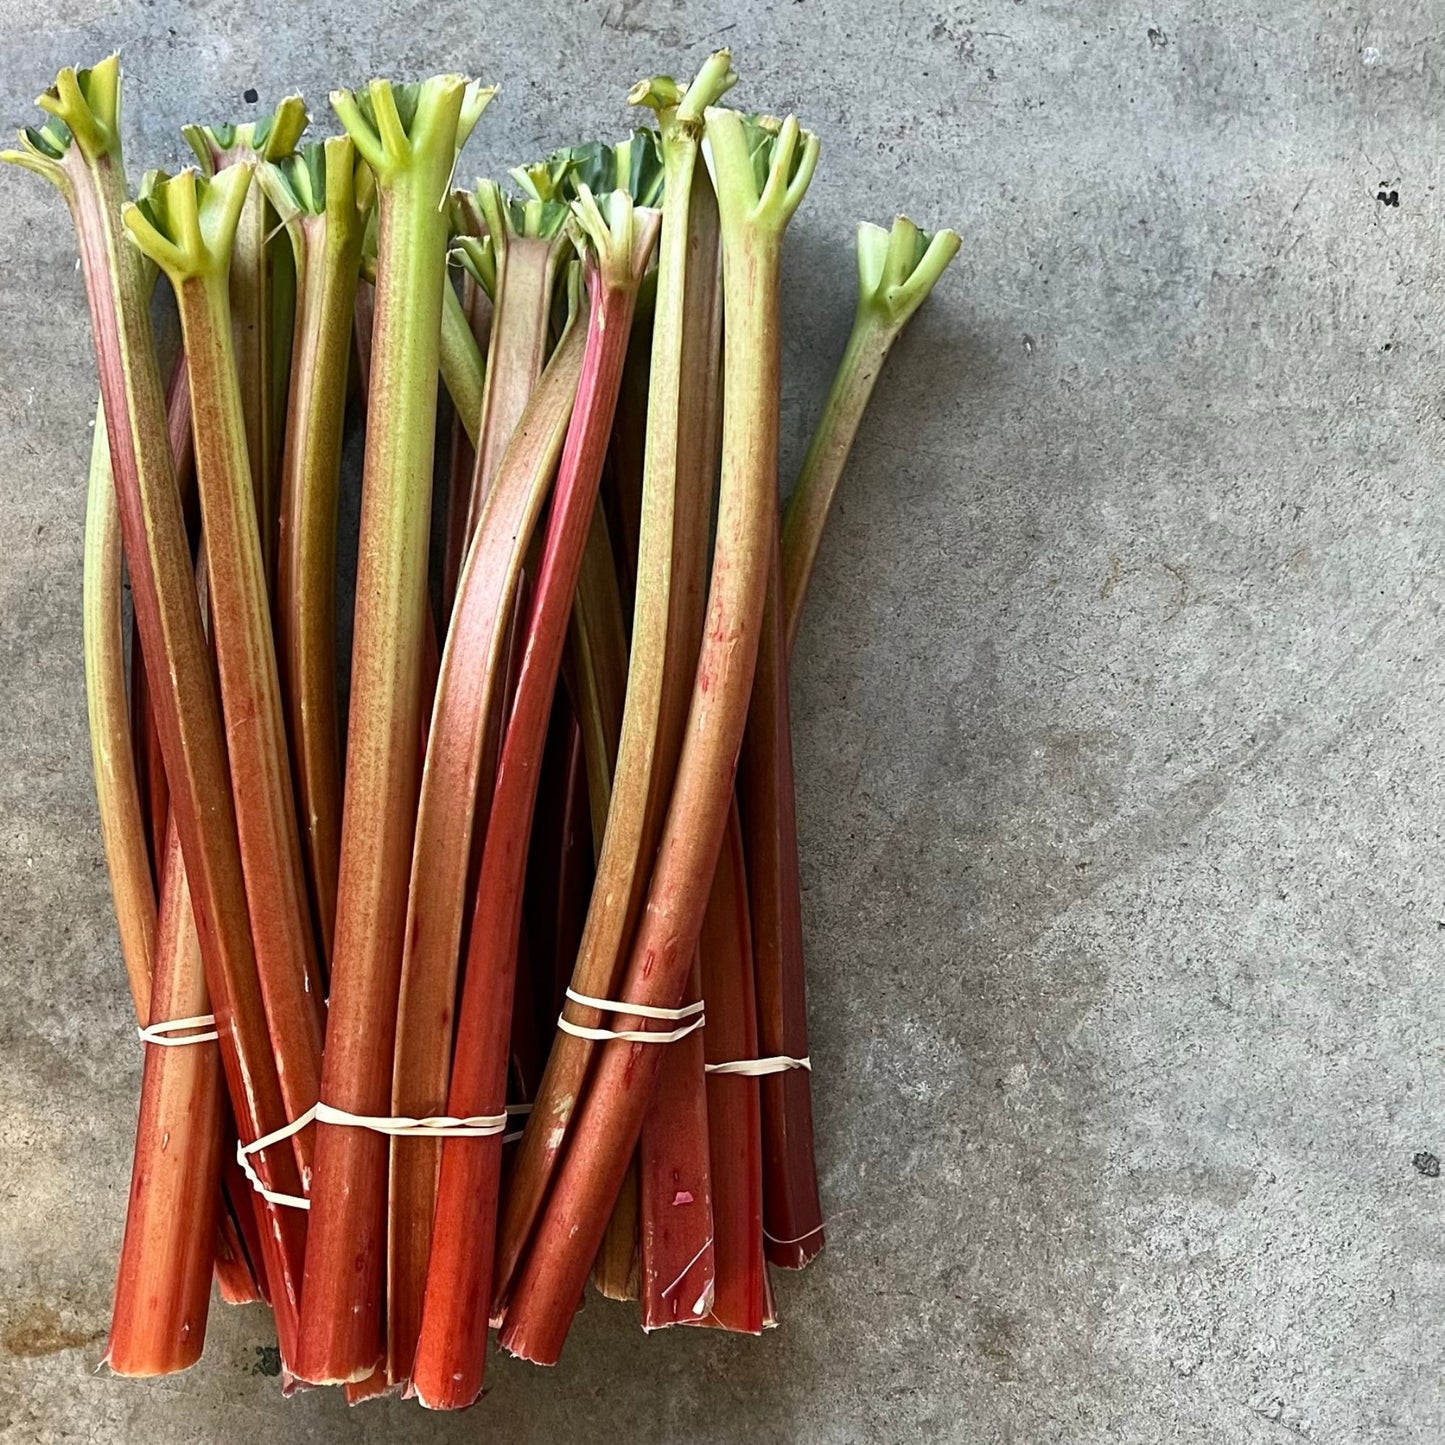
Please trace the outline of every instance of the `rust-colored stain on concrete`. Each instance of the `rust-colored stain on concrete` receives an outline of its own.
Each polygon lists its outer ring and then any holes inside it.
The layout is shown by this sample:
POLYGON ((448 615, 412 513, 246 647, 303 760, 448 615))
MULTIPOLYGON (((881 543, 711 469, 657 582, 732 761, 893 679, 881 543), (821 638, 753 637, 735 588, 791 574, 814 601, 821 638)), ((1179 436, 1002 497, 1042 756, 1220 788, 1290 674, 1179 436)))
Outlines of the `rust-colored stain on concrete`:
POLYGON ((67 1350, 81 1348, 105 1338, 105 1330, 65 1324, 58 1309, 42 1302, 36 1302, 8 1317, 0 1327, 0 1346, 7 1354, 22 1358, 39 1358, 67 1350))

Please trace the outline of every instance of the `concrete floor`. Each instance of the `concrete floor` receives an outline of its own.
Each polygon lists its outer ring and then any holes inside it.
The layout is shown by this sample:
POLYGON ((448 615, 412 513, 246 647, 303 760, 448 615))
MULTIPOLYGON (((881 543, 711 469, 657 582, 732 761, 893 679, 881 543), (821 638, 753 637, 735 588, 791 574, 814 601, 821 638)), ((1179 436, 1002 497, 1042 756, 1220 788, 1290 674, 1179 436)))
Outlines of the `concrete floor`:
POLYGON ((628 83, 730 43, 744 78, 739 104, 798 112, 823 138, 822 169, 789 241, 784 469, 794 466, 850 320, 853 221, 907 213, 964 232, 962 258, 895 357, 865 428, 821 564, 795 681, 816 1086, 831 1247, 809 1274, 780 1281, 784 1327, 758 1342, 676 1332, 644 1339, 619 1307, 590 1306, 554 1373, 498 1361, 479 1413, 445 1420, 390 1402, 351 1416, 334 1393, 280 1400, 256 1313, 215 1310, 205 1360, 189 1376, 145 1386, 96 1374, 123 1214, 138 1066, 95 826, 80 664, 80 542, 94 372, 70 225, 58 200, 31 176, 0 174, 0 750, 0 1438, 9 1443, 467 1441, 553 1442, 599 1426, 632 1441, 938 1441, 1023 1445, 1441 1442, 1445 1299, 1441 954, 1445 936, 1445 671, 1442 354, 1441 7, 1427 3, 943 3, 464 0, 324 6, 1 0, 0 116, 19 123, 59 64, 125 50, 132 168, 181 159, 181 121, 245 116, 244 90, 305 90, 325 130, 330 84, 458 67, 504 83, 467 156, 491 174, 556 144, 620 129, 628 83))

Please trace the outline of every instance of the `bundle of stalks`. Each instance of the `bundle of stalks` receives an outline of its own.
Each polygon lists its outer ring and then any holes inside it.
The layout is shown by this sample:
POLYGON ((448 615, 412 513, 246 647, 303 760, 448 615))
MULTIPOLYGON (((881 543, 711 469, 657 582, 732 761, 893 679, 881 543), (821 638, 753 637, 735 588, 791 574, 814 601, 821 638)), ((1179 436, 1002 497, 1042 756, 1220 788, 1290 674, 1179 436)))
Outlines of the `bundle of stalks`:
POLYGON ((494 93, 456 75, 332 94, 342 134, 303 146, 308 113, 295 95, 260 123, 186 127, 201 168, 148 176, 133 196, 122 164, 118 59, 60 73, 9 159, 54 183, 74 217, 100 378, 85 541, 85 669, 100 827, 124 964, 145 1053, 135 1152, 107 1361, 123 1375, 179 1371, 201 1356, 212 1277, 225 1300, 272 1311, 286 1383, 342 1384, 353 1401, 399 1389, 429 1408, 462 1409, 482 1394, 490 1329, 513 1355, 555 1363, 587 1285, 636 1303, 644 1329, 686 1323, 754 1334, 777 1322, 768 1269, 804 1266, 825 1244, 813 1125, 789 686, 789 660, 827 515, 883 360, 960 246, 954 233, 859 227, 857 314, 843 359, 785 510, 777 486, 784 233, 812 183, 820 146, 798 123, 721 107, 737 76, 721 51, 686 85, 657 76, 627 96, 656 122, 616 143, 579 142, 468 191, 452 189, 460 152, 494 93), (337 628, 338 518, 348 426, 365 434, 353 625, 337 628), (151 318, 154 289, 178 309, 184 348, 164 387, 151 318), (438 446, 448 492, 431 523, 438 446))

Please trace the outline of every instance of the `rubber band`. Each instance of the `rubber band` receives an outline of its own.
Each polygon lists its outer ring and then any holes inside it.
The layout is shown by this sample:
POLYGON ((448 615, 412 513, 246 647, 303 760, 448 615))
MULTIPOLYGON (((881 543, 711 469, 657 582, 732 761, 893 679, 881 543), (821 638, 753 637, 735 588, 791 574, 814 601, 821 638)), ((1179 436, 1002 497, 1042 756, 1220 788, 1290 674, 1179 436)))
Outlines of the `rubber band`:
POLYGON ((214 1014, 207 1014, 162 1022, 136 1029, 141 1042, 164 1047, 174 1047, 218 1041, 219 1033, 215 1028, 216 1020, 214 1014), (175 1037, 170 1035, 189 1029, 208 1029, 211 1031, 175 1037))
POLYGON ((772 1235, 764 1228, 762 1232, 766 1240, 781 1247, 787 1247, 801 1243, 823 1232, 829 1222, 825 1221, 815 1228, 791 1239, 781 1239, 772 1235))
POLYGON ((310 1209, 310 1199, 269 1189, 255 1172, 248 1157, 293 1136, 313 1122, 366 1129, 391 1137, 450 1139, 502 1136, 503 1144, 521 1138, 521 1131, 505 1134, 511 1116, 530 1113, 532 1104, 507 1105, 503 1113, 468 1117, 432 1116, 417 1118, 402 1116, 369 1116, 354 1114, 319 1101, 296 1119, 249 1144, 237 1143, 236 1158, 253 1189, 270 1203, 287 1207, 310 1209))
POLYGON ((665 1044, 679 1041, 705 1025, 705 1017, 700 1013, 687 1024, 674 1030, 662 1032, 591 1028, 571 1023, 565 1016, 559 1016, 558 1028, 562 1031, 580 1038, 598 1041, 621 1041, 625 1042, 665 1044))
POLYGON ((580 994, 569 987, 565 996, 571 1001, 598 1011, 664 1021, 688 1021, 678 1028, 668 1031, 620 1030, 588 1027, 571 1022, 563 1012, 558 1019, 558 1028, 565 1033, 587 1040, 666 1044, 681 1040, 705 1024, 705 1002, 700 1000, 675 1008, 606 1000, 580 994))
POLYGON ((601 1012, 609 1012, 649 1019, 669 1021, 685 1020, 703 1012, 705 1007, 703 999, 677 1008, 671 1008, 606 1000, 580 994, 569 987, 566 991, 566 997, 574 1002, 601 1012))
POLYGON ((750 1060, 741 1060, 705 1065, 705 1071, 712 1074, 733 1075, 748 1077, 757 1077, 799 1069, 811 1071, 810 1056, 798 1057, 779 1055, 750 1060))
MULTIPOLYGON (((703 1245, 686 1265, 674 1281, 660 1292, 660 1298, 664 1299, 681 1284, 691 1270, 714 1244, 714 1237, 710 1235, 703 1245)), ((690 1312, 695 1316, 703 1314, 707 1308, 709 1297, 714 1289, 714 1282, 710 1280, 706 1288, 690 1312)))

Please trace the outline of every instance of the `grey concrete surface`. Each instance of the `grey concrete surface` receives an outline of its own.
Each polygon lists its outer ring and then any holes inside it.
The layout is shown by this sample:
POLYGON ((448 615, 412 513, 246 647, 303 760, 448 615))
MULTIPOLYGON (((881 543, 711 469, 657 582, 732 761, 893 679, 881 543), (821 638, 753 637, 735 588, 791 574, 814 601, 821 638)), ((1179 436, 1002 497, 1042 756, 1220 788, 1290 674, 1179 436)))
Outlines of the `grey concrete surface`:
POLYGON ((330 84, 459 67, 504 83, 466 158, 491 174, 557 143, 619 129, 629 82, 733 46, 745 105, 796 111, 822 135, 824 163, 789 243, 784 460, 794 466, 850 319, 852 223, 898 211, 965 233, 961 260, 898 352, 867 422, 822 561, 794 679, 819 1126, 832 1244, 812 1271, 780 1282, 784 1327, 759 1342, 680 1332, 643 1339, 622 1309, 594 1302, 553 1373, 496 1361, 490 1399, 464 1419, 429 1418, 394 1401, 351 1414, 333 1393, 280 1400, 256 1314, 215 1309, 204 1362, 186 1377, 140 1385, 96 1373, 122 1219, 138 1066, 94 820, 80 665, 80 550, 93 362, 68 217, 37 179, 0 174, 0 1286, 0 1439, 20 1445, 116 1442, 559 1441, 600 1434, 633 1441, 948 1441, 1026 1445, 1445 1441, 1445 1186, 1426 1156, 1445 1153, 1441 965, 1445 944, 1442 293, 1442 6, 1432 4, 799 0, 352 4, 1 0, 0 118, 19 123, 58 65, 124 49, 132 168, 179 159, 182 120, 245 115, 244 90, 306 92, 324 130, 330 84))

